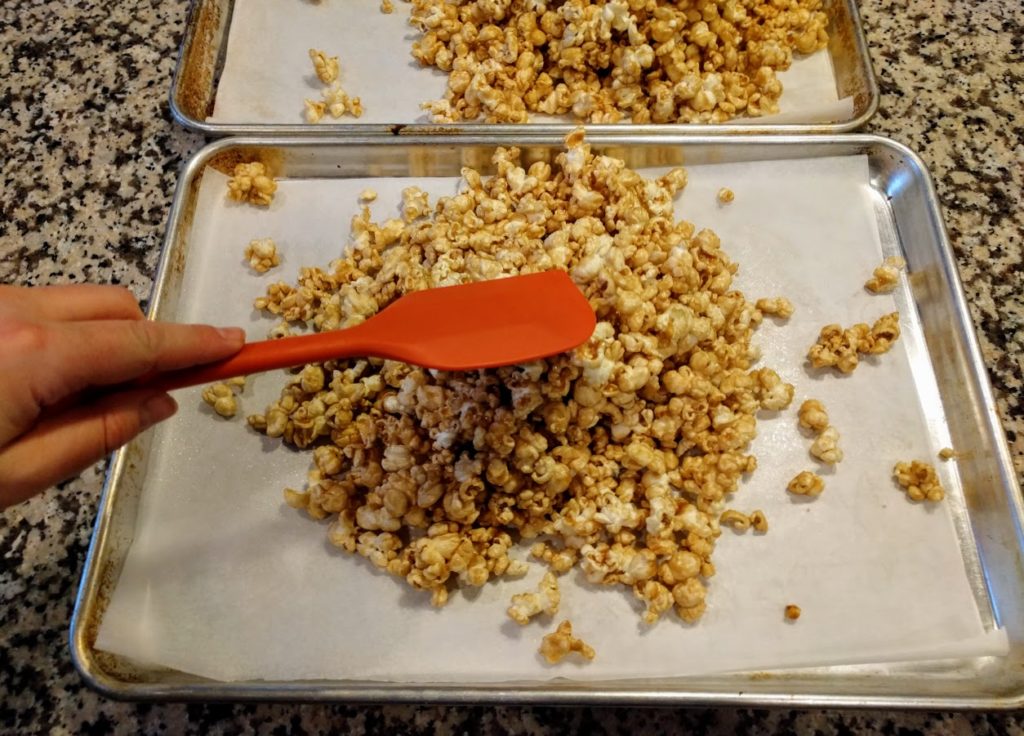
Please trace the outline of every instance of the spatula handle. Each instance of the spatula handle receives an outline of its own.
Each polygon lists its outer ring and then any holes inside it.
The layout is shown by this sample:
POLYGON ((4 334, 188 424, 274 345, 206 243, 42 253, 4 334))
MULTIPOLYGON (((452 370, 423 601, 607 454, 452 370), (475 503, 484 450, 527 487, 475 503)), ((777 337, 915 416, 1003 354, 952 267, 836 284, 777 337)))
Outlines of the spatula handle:
POLYGON ((358 356, 364 354, 364 347, 358 338, 358 330, 349 329, 263 341, 246 344, 235 355, 220 361, 179 370, 153 373, 138 379, 134 382, 134 388, 151 388, 167 391, 188 386, 199 385, 244 375, 270 370, 297 366, 312 362, 358 356))

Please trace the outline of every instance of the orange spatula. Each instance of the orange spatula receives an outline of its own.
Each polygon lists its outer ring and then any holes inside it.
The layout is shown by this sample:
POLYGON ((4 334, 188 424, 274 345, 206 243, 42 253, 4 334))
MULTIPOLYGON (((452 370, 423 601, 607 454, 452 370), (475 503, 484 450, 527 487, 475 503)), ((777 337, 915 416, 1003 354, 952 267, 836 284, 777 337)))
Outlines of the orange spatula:
POLYGON ((263 371, 346 357, 375 357, 393 359, 425 367, 446 370, 466 370, 524 363, 569 350, 588 340, 595 326, 595 314, 589 303, 564 271, 548 272, 414 292, 400 298, 378 314, 352 328, 246 344, 238 353, 227 359, 202 366, 154 374, 139 380, 134 386, 169 390, 263 371))

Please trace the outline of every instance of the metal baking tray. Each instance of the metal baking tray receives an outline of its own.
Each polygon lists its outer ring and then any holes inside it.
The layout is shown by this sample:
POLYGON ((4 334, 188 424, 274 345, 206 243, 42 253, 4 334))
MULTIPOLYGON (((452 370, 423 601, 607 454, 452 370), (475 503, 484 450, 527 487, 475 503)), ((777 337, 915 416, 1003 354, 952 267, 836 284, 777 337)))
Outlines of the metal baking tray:
MULTIPOLYGON (((575 125, 571 123, 485 124, 333 124, 325 122, 316 125, 249 123, 219 123, 210 121, 227 50, 234 0, 192 0, 170 93, 170 108, 173 118, 181 125, 210 136, 241 135, 310 136, 433 135, 521 135, 525 127, 536 133, 563 136, 575 125)), ((851 96, 854 100, 852 116, 848 119, 819 124, 758 124, 755 119, 728 125, 701 124, 631 125, 587 125, 590 134, 627 135, 678 135, 835 134, 858 130, 876 113, 879 93, 862 27, 856 0, 823 0, 830 21, 828 29, 830 37, 828 48, 834 70, 836 87, 841 97, 851 96)))
MULTIPOLYGON (((906 147, 876 136, 802 137, 765 136, 723 140, 715 137, 639 137, 624 146, 621 138, 592 135, 590 142, 638 167, 680 163, 699 164, 859 155, 868 156, 878 226, 886 252, 903 252, 914 274, 911 288, 947 418, 949 437, 959 453, 958 467, 964 491, 964 520, 981 564, 975 579, 987 592, 995 619, 1009 635, 1010 655, 898 664, 833 666, 781 671, 637 681, 432 685, 330 680, 218 682, 167 669, 143 667, 94 647, 99 624, 130 545, 140 497, 145 491, 151 433, 147 433, 113 455, 73 615, 69 642, 73 661, 89 685, 109 696, 126 699, 504 703, 795 706, 803 707, 1012 708, 1024 706, 1024 507, 931 182, 922 161, 906 147)), ((184 169, 176 193, 148 316, 155 319, 175 319, 199 182, 207 166, 222 170, 241 160, 263 159, 281 177, 456 176, 463 165, 485 166, 498 140, 467 135, 458 138, 270 139, 231 139, 208 144, 184 169)), ((522 140, 542 156, 561 149, 560 138, 522 140)))

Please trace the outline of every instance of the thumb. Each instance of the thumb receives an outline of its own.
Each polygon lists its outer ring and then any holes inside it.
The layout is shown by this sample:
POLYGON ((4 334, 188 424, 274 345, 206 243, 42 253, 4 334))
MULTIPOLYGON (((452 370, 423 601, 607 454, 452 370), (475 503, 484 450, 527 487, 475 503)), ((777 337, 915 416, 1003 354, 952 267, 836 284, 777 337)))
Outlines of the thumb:
POLYGON ((125 392, 106 396, 93 403, 76 407, 52 416, 44 416, 31 430, 0 449, 0 509, 24 499, 82 471, 154 424, 173 415, 177 409, 175 401, 165 393, 149 389, 125 392))

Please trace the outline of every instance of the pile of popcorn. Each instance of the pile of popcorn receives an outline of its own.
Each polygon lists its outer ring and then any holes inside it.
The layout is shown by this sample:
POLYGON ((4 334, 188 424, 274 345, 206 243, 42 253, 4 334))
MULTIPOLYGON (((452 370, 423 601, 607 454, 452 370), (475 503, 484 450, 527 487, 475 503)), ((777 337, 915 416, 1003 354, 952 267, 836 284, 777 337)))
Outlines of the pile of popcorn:
POLYGON ((413 55, 421 64, 445 71, 449 75, 445 98, 424 105, 436 122, 482 119, 493 123, 526 122, 529 113, 568 114, 593 123, 609 123, 627 119, 635 123, 723 122, 737 116, 758 116, 776 113, 783 88, 775 73, 790 67, 794 54, 810 54, 827 46, 827 19, 820 0, 609 0, 413 0, 410 21, 423 35, 413 44, 413 55))
MULTIPOLYGON (((327 269, 304 268, 296 285, 274 283, 255 306, 318 330, 354 326, 410 291, 554 269, 566 270, 593 305, 598 321, 592 337, 577 350, 526 365, 460 373, 432 371, 380 358, 310 364, 292 378, 265 413, 248 417, 251 427, 314 455, 306 489, 285 491, 286 501, 317 519, 330 519, 329 541, 430 593, 434 605, 444 605, 451 589, 524 573, 527 565, 508 556, 515 543, 528 539, 533 556, 560 574, 578 565, 593 583, 625 586, 645 604, 644 620, 652 624, 671 608, 688 623, 702 616, 721 513, 742 476, 757 467, 747 448, 756 434, 757 412, 788 407, 794 390, 768 367, 752 368, 760 353, 750 340, 763 314, 732 285, 737 265, 728 259, 714 233, 675 219, 673 199, 686 184, 686 171, 678 168, 648 180, 615 158, 594 154, 578 130, 552 164, 540 160, 524 168, 516 148, 497 149, 490 178, 466 167, 460 192, 431 204, 420 189, 405 190, 402 218, 373 223, 367 207, 353 219, 351 249, 327 269)), ((558 606, 552 594, 522 602, 515 619, 558 606)))

